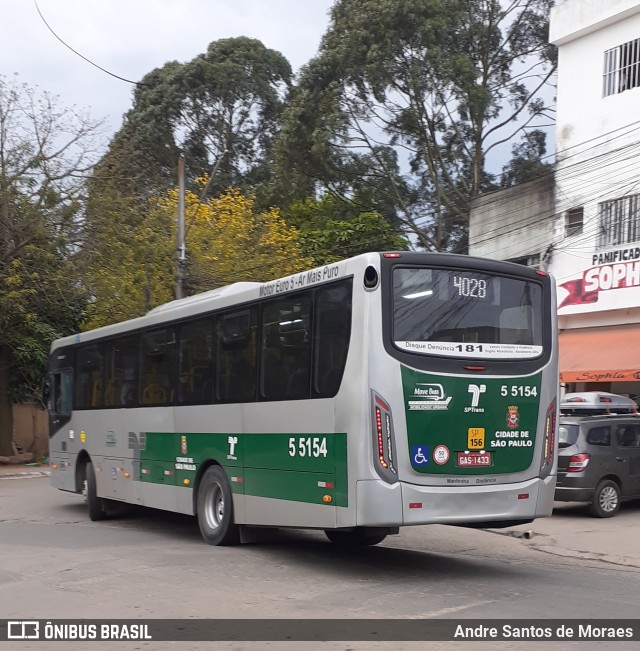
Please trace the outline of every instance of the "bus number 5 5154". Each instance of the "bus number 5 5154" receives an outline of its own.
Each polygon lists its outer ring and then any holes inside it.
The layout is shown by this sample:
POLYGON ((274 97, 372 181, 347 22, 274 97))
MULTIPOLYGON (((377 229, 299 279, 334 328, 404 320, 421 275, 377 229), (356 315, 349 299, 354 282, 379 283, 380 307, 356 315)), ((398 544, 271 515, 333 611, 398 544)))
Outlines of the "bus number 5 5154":
POLYGON ((302 437, 297 439, 292 437, 293 438, 289 438, 289 456, 293 457, 297 455, 301 457, 326 457, 327 453, 326 438, 314 437, 302 437))

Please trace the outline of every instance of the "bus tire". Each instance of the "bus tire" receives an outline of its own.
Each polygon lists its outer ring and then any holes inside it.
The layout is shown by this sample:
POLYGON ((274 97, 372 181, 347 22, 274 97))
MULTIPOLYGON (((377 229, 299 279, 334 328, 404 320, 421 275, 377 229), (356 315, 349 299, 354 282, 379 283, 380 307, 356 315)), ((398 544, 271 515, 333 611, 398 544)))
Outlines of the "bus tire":
POLYGON ((210 466, 204 473, 198 486, 197 503, 197 517, 200 530, 205 543, 212 545, 232 545, 239 543, 239 527, 234 523, 233 504, 233 498, 231 489, 224 470, 219 466, 210 466))
POLYGON ((596 517, 605 518, 614 516, 620 508, 621 500, 621 492, 617 483, 611 480, 603 480, 597 486, 593 497, 593 501, 590 505, 590 512, 596 517))
POLYGON ((92 462, 87 462, 86 467, 86 494, 89 516, 92 521, 96 521, 103 520, 108 516, 105 508, 105 501, 101 498, 97 496, 97 490, 95 473, 92 462))
POLYGON ((386 534, 369 531, 365 528, 360 527, 349 531, 329 530, 325 530, 325 534, 332 543, 339 546, 368 546, 375 545, 381 542, 386 538, 386 534))

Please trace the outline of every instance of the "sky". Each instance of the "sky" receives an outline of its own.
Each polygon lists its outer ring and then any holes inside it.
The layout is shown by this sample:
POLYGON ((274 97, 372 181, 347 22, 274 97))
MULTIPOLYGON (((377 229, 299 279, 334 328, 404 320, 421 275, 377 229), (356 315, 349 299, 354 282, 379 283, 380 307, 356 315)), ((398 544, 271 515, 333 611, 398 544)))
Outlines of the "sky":
POLYGON ((185 62, 204 52, 212 41, 230 37, 245 36, 258 39, 266 46, 283 54, 296 72, 316 54, 322 37, 329 25, 329 12, 334 0, 36 0, 14 0, 0 0, 0 75, 10 79, 17 73, 20 82, 57 96, 60 107, 75 106, 88 109, 92 118, 105 120, 106 135, 110 137, 121 125, 123 116, 132 106, 133 85, 101 71, 70 50, 54 36, 39 15, 37 6, 50 27, 62 41, 88 59, 117 76, 136 82, 149 72, 173 60, 185 62))

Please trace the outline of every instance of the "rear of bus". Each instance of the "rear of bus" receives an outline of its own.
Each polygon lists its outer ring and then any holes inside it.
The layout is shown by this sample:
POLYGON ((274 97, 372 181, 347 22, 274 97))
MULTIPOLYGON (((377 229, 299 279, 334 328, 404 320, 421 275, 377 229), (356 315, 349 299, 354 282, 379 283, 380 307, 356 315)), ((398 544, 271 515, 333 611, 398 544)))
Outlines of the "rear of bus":
POLYGON ((358 525, 383 526, 442 523, 487 527, 512 526, 551 514, 555 483, 557 450, 556 415, 558 389, 555 281, 547 273, 515 264, 444 254, 389 253, 380 255, 380 291, 370 305, 371 314, 381 314, 378 333, 372 325, 368 351, 373 462, 377 479, 357 482, 358 525), (383 350, 374 343, 380 336, 383 350))

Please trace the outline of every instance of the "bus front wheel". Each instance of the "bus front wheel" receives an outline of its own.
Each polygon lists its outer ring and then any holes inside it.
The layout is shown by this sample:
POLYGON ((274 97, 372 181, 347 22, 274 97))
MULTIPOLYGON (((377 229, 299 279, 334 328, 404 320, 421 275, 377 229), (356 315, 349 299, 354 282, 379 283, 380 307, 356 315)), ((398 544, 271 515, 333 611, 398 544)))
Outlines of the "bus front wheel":
POLYGON ((89 516, 92 521, 97 521, 105 519, 107 515, 103 498, 97 497, 96 477, 92 462, 87 462, 86 467, 86 496, 88 507, 89 516))
POLYGON ((220 466, 210 466, 204 473, 199 485, 197 499, 197 519, 202 536, 206 543, 213 545, 232 545, 239 542, 239 527, 234 523, 233 510, 233 499, 231 489, 225 473, 220 466))
POLYGON ((362 527, 347 531, 331 530, 325 530, 325 534, 330 541, 335 544, 341 546, 368 546, 375 545, 381 542, 386 538, 386 534, 379 533, 375 531, 370 531, 362 527))

